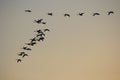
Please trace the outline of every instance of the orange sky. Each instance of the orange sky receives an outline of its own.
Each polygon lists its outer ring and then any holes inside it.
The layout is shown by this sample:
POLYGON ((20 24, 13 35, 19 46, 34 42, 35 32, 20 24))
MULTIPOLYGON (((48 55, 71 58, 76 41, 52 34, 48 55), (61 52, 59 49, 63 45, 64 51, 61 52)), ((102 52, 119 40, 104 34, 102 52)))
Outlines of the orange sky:
POLYGON ((73 0, 17 0, 1 0, 0 3, 0 37, 1 35, 0 42, 0 80, 120 80, 120 22, 119 24, 120 18, 120 4, 119 6, 120 1, 116 0, 73 0), (16 62, 16 58, 18 58, 17 53, 24 50, 20 49, 24 46, 24 43, 28 43, 29 39, 35 36, 34 30, 38 29, 40 28, 49 28, 50 32, 46 33, 45 41, 37 43, 37 46, 32 47, 32 51, 26 51, 29 55, 28 57, 24 58, 22 62, 18 64, 16 62), (42 18, 48 23, 45 25, 37 24, 33 23, 34 19, 42 18), (108 16, 106 12, 112 10, 116 13, 114 15, 108 16), (69 18, 65 18, 63 13, 68 13, 72 16, 69 18), (98 12, 102 15, 93 17, 92 14, 95 12, 98 12), (54 15, 52 17, 45 14, 48 12, 53 12, 54 15), (24 10, 26 9, 30 9, 33 11, 30 13, 25 13, 24 10), (80 12, 85 12, 85 15, 81 17, 77 15, 80 12))

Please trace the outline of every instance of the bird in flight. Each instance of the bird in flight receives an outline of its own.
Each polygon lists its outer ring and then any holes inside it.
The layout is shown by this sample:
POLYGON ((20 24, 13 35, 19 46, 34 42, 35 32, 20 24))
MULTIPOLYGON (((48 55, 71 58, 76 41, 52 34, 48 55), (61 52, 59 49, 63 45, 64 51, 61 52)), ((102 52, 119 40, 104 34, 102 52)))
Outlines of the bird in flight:
POLYGON ((24 52, 19 52, 21 53, 17 55, 21 56, 26 53, 24 52))
POLYGON ((68 16, 69 18, 70 16, 70 14, 64 14, 64 17, 68 16))
POLYGON ((42 22, 42 24, 46 24, 46 22, 42 22))
POLYGON ((23 47, 22 49, 27 50, 32 50, 32 49, 27 47, 23 47))
POLYGON ((82 16, 86 13, 80 13, 77 15, 82 16))
POLYGON ((25 12, 33 12, 30 10, 25 10, 25 12))
POLYGON ((49 31, 51 30, 48 29, 44 29, 44 32, 49 31))
POLYGON ((28 54, 23 54, 22 57, 23 58, 26 56, 28 56, 28 54))
POLYGON ((33 38, 29 40, 31 40, 31 43, 35 41, 36 41, 36 37, 33 38))
POLYGON ((48 15, 53 16, 53 13, 47 13, 48 15))
POLYGON ((109 11, 108 14, 109 15, 114 14, 114 12, 113 11, 109 11))
POLYGON ((27 45, 34 46, 36 44, 35 40, 33 43, 32 41, 29 43, 24 43, 27 45))
POLYGON ((20 59, 16 59, 17 61, 17 63, 23 61, 20 59))
POLYGON ((40 37, 38 40, 38 41, 42 40, 42 42, 45 38, 44 37, 40 37))
POLYGON ((43 19, 37 19, 39 20, 35 20, 33 21, 39 24, 42 23, 43 19))
POLYGON ((100 13, 93 13, 93 16, 100 15, 100 13))

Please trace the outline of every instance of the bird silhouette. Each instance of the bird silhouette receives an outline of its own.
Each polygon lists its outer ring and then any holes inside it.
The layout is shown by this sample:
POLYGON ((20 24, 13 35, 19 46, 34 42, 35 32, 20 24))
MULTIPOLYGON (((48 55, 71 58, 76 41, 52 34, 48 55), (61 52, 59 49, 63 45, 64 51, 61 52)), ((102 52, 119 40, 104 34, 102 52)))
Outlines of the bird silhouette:
POLYGON ((86 13, 84 13, 80 13, 77 15, 82 16, 84 16, 82 15, 86 13))
POLYGON ((43 33, 41 29, 34 31, 35 32, 39 33, 43 33))
POLYGON ((42 24, 46 24, 46 22, 42 22, 42 24))
POLYGON ((39 41, 43 41, 44 39, 44 37, 41 37, 37 40, 39 41))
POLYGON ((31 40, 31 43, 35 41, 36 41, 36 37, 33 38, 29 40, 31 40))
POLYGON ((27 50, 32 50, 32 49, 27 47, 23 47, 22 49, 27 50))
POLYGON ((21 53, 17 55, 21 56, 26 53, 24 52, 19 52, 21 53))
POLYGON ((17 63, 23 61, 20 59, 16 59, 17 61, 17 63))
POLYGON ((100 13, 93 13, 93 16, 100 15, 100 13))
POLYGON ((45 36, 45 34, 44 33, 40 33, 35 36, 38 37, 45 36))
POLYGON ((68 16, 69 18, 70 16, 70 14, 64 14, 64 17, 68 16))
POLYGON ((51 16, 54 14, 52 13, 46 13, 51 16))
POLYGON ((43 19, 37 19, 39 20, 35 20, 33 21, 39 24, 42 23, 43 19))
POLYGON ((22 57, 23 58, 26 56, 28 56, 28 54, 23 54, 22 57))
POLYGON ((33 43, 32 41, 29 43, 24 43, 27 45, 34 46, 36 44, 35 40, 33 43))
POLYGON ((108 14, 109 15, 114 14, 114 12, 113 11, 109 11, 108 14))
POLYGON ((30 10, 25 10, 25 12, 33 12, 30 10))
POLYGON ((51 30, 48 29, 44 29, 44 32, 49 31, 51 30))

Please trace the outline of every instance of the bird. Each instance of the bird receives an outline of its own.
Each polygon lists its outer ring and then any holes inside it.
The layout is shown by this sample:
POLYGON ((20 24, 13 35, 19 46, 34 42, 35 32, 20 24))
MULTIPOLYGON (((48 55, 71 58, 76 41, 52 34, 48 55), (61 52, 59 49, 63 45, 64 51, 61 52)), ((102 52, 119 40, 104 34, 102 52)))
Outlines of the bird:
POLYGON ((39 33, 43 33, 41 29, 34 31, 35 32, 39 33))
POLYGON ((35 20, 33 21, 39 24, 42 23, 43 19, 37 19, 39 20, 35 20))
POLYGON ((36 41, 36 37, 33 38, 29 40, 31 40, 31 43, 35 41, 36 41))
POLYGON ((38 41, 42 40, 43 42, 44 38, 45 37, 40 37, 38 40, 38 41))
POLYGON ((46 22, 42 22, 42 24, 46 24, 46 22))
POLYGON ((70 16, 70 14, 64 14, 64 17, 68 16, 69 18, 70 16))
POLYGON ((22 57, 23 58, 26 56, 28 56, 28 54, 23 54, 22 57))
POLYGON ((82 15, 86 13, 84 13, 80 13, 77 15, 82 16, 84 16, 82 15))
POLYGON ((40 29, 33 32, 37 32, 37 33, 45 36, 44 32, 40 29))
POLYGON ((17 61, 17 63, 23 61, 20 59, 16 59, 17 61))
POLYGON ((51 16, 54 14, 52 13, 46 13, 51 16))
POLYGON ((32 50, 32 49, 27 47, 23 47, 22 49, 27 50, 32 50))
POLYGON ((21 56, 26 53, 24 52, 19 52, 21 53, 17 55, 21 56))
POLYGON ((109 11, 108 14, 109 15, 114 14, 114 12, 113 11, 109 11))
POLYGON ((100 13, 93 13, 93 16, 100 15, 100 13))
POLYGON ((35 36, 37 37, 42 36, 46 36, 45 35, 44 33, 40 33, 35 36))
POLYGON ((25 12, 33 12, 30 10, 25 10, 25 12))
POLYGON ((24 43, 27 45, 33 46, 37 43, 35 42, 32 42, 28 43, 24 43))
POLYGON ((49 31, 51 30, 48 29, 44 29, 44 32, 49 31))

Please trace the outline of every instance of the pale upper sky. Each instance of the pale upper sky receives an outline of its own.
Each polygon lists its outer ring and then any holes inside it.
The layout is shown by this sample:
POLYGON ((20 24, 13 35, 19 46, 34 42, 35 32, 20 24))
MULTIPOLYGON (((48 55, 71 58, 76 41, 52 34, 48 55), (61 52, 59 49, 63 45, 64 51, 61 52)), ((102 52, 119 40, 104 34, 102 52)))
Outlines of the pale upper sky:
POLYGON ((0 80, 120 80, 120 4, 120 0, 0 0, 0 57, 0 80), (35 36, 34 30, 41 28, 39 29, 48 28, 52 31, 46 33, 45 42, 38 42, 33 48, 32 46, 32 51, 25 51, 30 55, 27 57, 25 57, 21 63, 17 64, 16 60, 18 52, 23 51, 21 48, 26 45, 23 44, 29 42, 29 39, 35 36), (42 17, 47 23, 46 25, 36 24, 33 21, 42 17), (111 10, 115 12, 115 14, 108 17, 107 12, 111 10), (72 16, 69 18, 65 18, 63 13, 68 13, 72 16), (102 15, 93 17, 92 14, 95 12, 98 12, 102 15), (31 9, 33 11, 30 13, 26 13, 23 11, 27 9, 31 9), (79 12, 83 12, 86 14, 81 17, 77 15, 79 12), (46 15, 49 12, 53 12, 53 17, 46 15))

